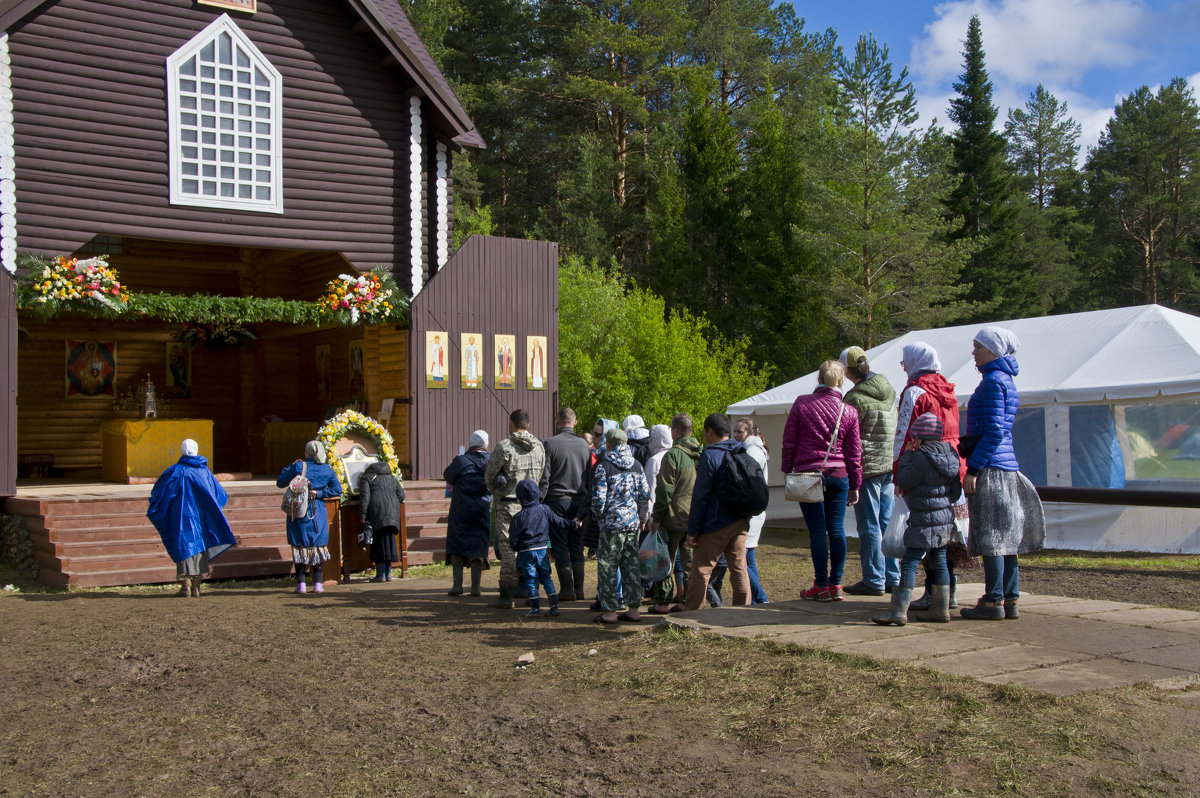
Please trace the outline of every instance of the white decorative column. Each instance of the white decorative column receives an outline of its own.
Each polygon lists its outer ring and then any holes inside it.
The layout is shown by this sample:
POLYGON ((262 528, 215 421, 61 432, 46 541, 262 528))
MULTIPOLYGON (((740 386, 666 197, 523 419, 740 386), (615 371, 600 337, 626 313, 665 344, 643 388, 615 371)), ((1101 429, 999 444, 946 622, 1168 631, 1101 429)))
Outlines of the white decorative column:
POLYGON ((0 265, 12 274, 16 268, 16 234, 15 147, 14 124, 14 104, 8 34, 4 32, 0 36, 0 265))
POLYGON ((414 296, 419 292, 423 284, 424 265, 423 256, 423 196, 422 123, 421 100, 419 96, 410 97, 410 228, 411 250, 411 291, 414 296))
POLYGON ((449 256, 450 241, 448 177, 449 173, 448 158, 448 148, 444 143, 438 142, 436 148, 436 264, 439 269, 445 264, 449 256))

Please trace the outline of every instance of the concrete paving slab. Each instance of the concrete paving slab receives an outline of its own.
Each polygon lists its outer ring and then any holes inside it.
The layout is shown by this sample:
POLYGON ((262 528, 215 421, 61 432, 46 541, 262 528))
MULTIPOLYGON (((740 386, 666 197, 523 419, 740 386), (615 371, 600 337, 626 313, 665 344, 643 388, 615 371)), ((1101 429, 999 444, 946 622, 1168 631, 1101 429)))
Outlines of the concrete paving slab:
POLYGON ((1168 608, 1154 607, 1142 607, 1134 609, 1117 610, 1100 613, 1085 613, 1082 617, 1123 624, 1154 627, 1181 621, 1200 621, 1200 613, 1168 608))
POLYGON ((1027 607, 1021 602, 1021 610, 1044 615, 1062 615, 1078 616, 1094 613, 1143 608, 1149 606, 1129 603, 1098 600, 1076 600, 1068 602, 1051 602, 1039 604, 1032 604, 1027 607))
POLYGON ((1184 644, 1193 641, 1193 636, 1158 629, 1109 623, 1089 618, 1041 616, 1025 612, 1018 621, 962 621, 950 624, 955 630, 1000 640, 1035 645, 1047 645, 1057 649, 1099 656, 1103 656, 1164 646, 1184 644))
POLYGON ((1142 683, 1151 683, 1189 676, 1186 672, 1154 665, 1137 663, 1102 657, 1086 661, 982 677, 982 681, 998 684, 1013 684, 1057 695, 1069 695, 1142 683))
POLYGON ((1197 636, 1200 636, 1200 620, 1183 621, 1171 622, 1162 624, 1160 628, 1175 633, 1180 633, 1197 636))
POLYGON ((978 678, 1083 660, 1086 655, 1033 645, 1015 643, 992 648, 987 648, 922 660, 920 665, 964 677, 978 678))
POLYGON ((818 648, 832 648, 841 645, 866 642, 883 639, 891 639, 913 635, 925 635, 926 631, 911 625, 903 627, 890 627, 867 623, 859 625, 833 626, 812 628, 803 631, 785 632, 772 638, 774 642, 794 644, 818 648))
POLYGON ((1200 666, 1200 640, 1184 644, 1164 646, 1119 654, 1115 658, 1127 661, 1152 664, 1192 672, 1200 666))
POLYGON ((912 661, 994 647, 999 645, 994 641, 971 635, 948 632, 937 632, 929 634, 892 637, 861 643, 854 643, 835 646, 834 650, 844 653, 852 653, 882 659, 912 661))
POLYGON ((1171 696, 1173 700, 1200 708, 1200 691, 1195 690, 1191 691, 1177 693, 1171 696))
POLYGON ((1078 602, 1082 599, 1066 597, 1023 593, 1020 596, 1019 603, 1022 609, 1029 607, 1047 604, 1057 604, 1071 602, 1078 602))

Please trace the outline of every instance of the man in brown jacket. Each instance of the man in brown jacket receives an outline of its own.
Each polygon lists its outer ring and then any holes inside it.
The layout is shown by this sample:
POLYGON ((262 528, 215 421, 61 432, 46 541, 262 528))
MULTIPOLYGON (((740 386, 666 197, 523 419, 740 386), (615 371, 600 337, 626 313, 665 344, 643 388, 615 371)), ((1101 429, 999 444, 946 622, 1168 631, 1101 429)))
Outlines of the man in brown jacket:
POLYGON ((652 593, 655 603, 650 612, 663 615, 669 611, 671 603, 686 591, 686 579, 691 567, 692 552, 690 547, 682 545, 687 533, 691 501, 696 475, 696 465, 703 447, 693 435, 693 421, 689 414, 681 413, 673 418, 670 426, 673 442, 672 448, 664 455, 656 481, 654 506, 651 512, 651 529, 656 532, 661 528, 666 532, 669 554, 673 567, 678 553, 683 569, 681 584, 676 585, 673 573, 655 584, 652 593))

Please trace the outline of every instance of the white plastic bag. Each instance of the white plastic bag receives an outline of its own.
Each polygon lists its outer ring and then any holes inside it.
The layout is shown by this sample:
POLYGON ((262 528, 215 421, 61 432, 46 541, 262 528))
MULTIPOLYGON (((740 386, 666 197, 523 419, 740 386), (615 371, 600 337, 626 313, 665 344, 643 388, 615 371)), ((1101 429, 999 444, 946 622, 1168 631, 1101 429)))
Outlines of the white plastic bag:
POLYGON ((881 542, 881 549, 884 556, 894 558, 902 558, 906 551, 903 538, 908 522, 909 513, 905 499, 899 495, 895 495, 893 511, 881 542))

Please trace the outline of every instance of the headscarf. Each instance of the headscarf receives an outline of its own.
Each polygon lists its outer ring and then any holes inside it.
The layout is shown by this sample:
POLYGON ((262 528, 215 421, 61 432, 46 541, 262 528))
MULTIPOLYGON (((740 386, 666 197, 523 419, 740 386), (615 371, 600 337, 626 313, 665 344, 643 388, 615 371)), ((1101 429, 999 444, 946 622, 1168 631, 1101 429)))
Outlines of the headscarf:
POLYGON ((973 339, 998 357, 1015 354, 1019 347, 1020 343, 1016 335, 1009 329, 997 326, 988 326, 979 331, 973 339))
POLYGON ((942 366, 935 349, 925 342, 917 341, 904 346, 902 352, 904 368, 909 379, 922 372, 941 372, 942 366))
POLYGON ((181 445, 181 454, 184 456, 194 456, 198 455, 198 443, 194 440, 189 438, 184 440, 181 445))
POLYGON ((312 440, 307 443, 305 447, 305 455, 306 459, 310 459, 318 463, 323 464, 327 462, 327 457, 325 448, 318 440, 312 440))
POLYGON ((623 420, 621 427, 629 439, 637 440, 649 437, 649 431, 645 426, 643 418, 639 415, 631 414, 623 420))
POLYGON ((469 448, 480 448, 487 449, 489 445, 489 437, 487 432, 483 430, 476 430, 470 435, 469 448))

